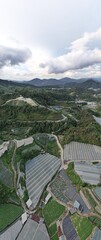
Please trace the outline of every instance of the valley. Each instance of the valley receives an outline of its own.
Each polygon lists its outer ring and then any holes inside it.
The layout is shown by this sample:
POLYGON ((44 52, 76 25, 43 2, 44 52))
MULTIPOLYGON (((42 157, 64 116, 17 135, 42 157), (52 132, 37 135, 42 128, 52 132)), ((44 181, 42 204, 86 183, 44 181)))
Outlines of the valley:
POLYGON ((54 84, 40 88, 37 86, 31 86, 27 83, 0 82, 0 213, 3 217, 3 224, 0 218, 0 239, 4 240, 9 232, 9 240, 14 233, 13 239, 24 239, 25 231, 28 240, 29 229, 30 226, 30 240, 32 239, 34 229, 37 228, 35 239, 43 238, 43 240, 58 240, 61 234, 62 239, 72 239, 71 231, 75 239, 82 239, 80 240, 92 239, 97 230, 101 235, 101 201, 100 197, 101 187, 101 126, 100 122, 101 112, 101 91, 100 84, 90 80, 78 84, 65 83, 65 87, 57 87, 54 84), (89 176, 88 174, 87 163, 89 166, 89 176), (93 168, 93 176, 90 175, 93 168), (15 225, 17 230, 13 232, 15 225), (86 230, 84 235, 83 226, 86 230), (10 208, 11 215, 8 214, 10 208), (94 174, 97 174, 96 178, 94 174), (80 223, 78 226, 78 220, 80 223))

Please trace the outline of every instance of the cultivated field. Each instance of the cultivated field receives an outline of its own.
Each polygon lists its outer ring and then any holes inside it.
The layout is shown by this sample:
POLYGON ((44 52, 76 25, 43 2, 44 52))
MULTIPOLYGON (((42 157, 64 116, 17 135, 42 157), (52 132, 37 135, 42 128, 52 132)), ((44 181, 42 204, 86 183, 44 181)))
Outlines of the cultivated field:
POLYGON ((9 225, 20 216, 21 216, 22 212, 23 214, 23 210, 22 208, 12 204, 1 204, 0 207, 0 231, 4 229, 9 225))
POLYGON ((35 208, 37 204, 38 203, 44 188, 52 178, 58 169, 60 165, 60 159, 59 159, 56 157, 47 153, 45 154, 41 154, 26 163, 26 185, 30 199, 32 200, 32 201, 35 208))
POLYGON ((95 145, 88 144, 76 142, 72 142, 64 146, 64 158, 65 160, 80 161, 94 162, 95 161, 101 161, 101 147, 99 147, 95 145))
POLYGON ((86 240, 92 232, 93 228, 93 226, 91 222, 90 222, 88 218, 82 217, 80 217, 80 216, 76 214, 71 217, 72 223, 73 223, 78 234, 80 238, 80 240, 86 240))
POLYGON ((45 206, 43 210, 43 214, 45 221, 47 225, 48 226, 54 222, 55 221, 59 219, 59 218, 65 210, 65 207, 56 202, 54 199, 51 199, 45 206))

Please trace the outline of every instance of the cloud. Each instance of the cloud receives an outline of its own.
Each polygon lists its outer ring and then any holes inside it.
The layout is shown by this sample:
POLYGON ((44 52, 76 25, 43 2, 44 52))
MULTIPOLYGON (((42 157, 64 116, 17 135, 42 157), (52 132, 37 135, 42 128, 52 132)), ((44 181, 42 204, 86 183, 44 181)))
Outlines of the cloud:
POLYGON ((5 66, 10 66, 19 65, 21 63, 25 63, 31 56, 31 51, 29 49, 25 48, 26 49, 16 48, 8 47, 1 45, 0 46, 0 69, 4 67, 5 66))
POLYGON ((72 42, 70 46, 67 50, 67 53, 56 58, 52 58, 48 61, 46 62, 42 62, 40 65, 41 68, 47 68, 49 74, 59 74, 67 72, 73 70, 78 70, 87 68, 94 65, 99 64, 101 63, 101 29, 100 27, 97 31, 89 33, 85 33, 82 37, 72 42))

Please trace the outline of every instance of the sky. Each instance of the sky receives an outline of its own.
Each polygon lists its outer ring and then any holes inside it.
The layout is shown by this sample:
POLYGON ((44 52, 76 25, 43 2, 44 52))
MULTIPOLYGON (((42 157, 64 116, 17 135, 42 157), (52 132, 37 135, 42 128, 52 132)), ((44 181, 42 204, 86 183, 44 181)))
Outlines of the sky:
POLYGON ((101 0, 30 0, 0 0, 0 79, 23 80, 30 80, 34 78, 57 78, 57 79, 66 77, 77 78, 82 78, 101 77, 101 0))

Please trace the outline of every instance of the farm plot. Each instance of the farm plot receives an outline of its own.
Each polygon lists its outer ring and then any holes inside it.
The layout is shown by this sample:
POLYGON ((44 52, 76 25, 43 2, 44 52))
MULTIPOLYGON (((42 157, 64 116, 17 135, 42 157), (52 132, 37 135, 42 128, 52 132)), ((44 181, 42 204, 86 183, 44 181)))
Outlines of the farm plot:
POLYGON ((60 173, 59 173, 62 178, 63 178, 67 185, 67 191, 65 191, 65 197, 66 195, 68 199, 74 203, 75 201, 79 202, 82 207, 83 208, 82 213, 88 213, 89 211, 82 198, 78 192, 77 191, 75 186, 73 186, 71 182, 67 176, 65 171, 63 170, 61 170, 60 173))
POLYGON ((76 240, 80 240, 80 238, 79 238, 75 229, 71 220, 69 216, 65 217, 65 219, 63 221, 63 231, 65 235, 66 239, 67 240, 71 240, 69 239, 76 240))
POLYGON ((36 157, 33 159, 27 162, 26 167, 26 185, 30 199, 32 200, 34 207, 36 207, 37 203, 38 203, 42 193, 45 187, 52 178, 58 169, 60 165, 60 159, 54 156, 47 153, 45 154, 41 154, 36 157))
POLYGON ((60 216, 64 213, 65 209, 65 207, 56 202, 53 198, 45 205, 45 206, 43 210, 43 215, 46 223, 49 228, 50 224, 51 224, 58 220, 60 216))
POLYGON ((64 159, 68 160, 77 161, 86 161, 88 162, 101 161, 101 147, 94 145, 82 143, 76 142, 72 142, 64 146, 64 159))
POLYGON ((86 240, 92 232, 93 228, 93 226, 91 222, 90 222, 88 218, 84 217, 80 217, 79 215, 75 214, 76 215, 72 215, 71 219, 74 226, 80 238, 80 240, 86 240))
POLYGON ((49 187, 51 188, 51 192, 53 193, 55 197, 65 204, 67 204, 67 203, 69 200, 67 196, 68 195, 65 195, 66 192, 68 187, 66 183, 62 177, 58 174, 52 182, 53 183, 50 183, 49 187))
POLYGON ((23 209, 20 207, 13 204, 1 204, 0 207, 0 231, 1 231, 11 224, 13 222, 18 218, 20 217, 23 212, 23 209))

